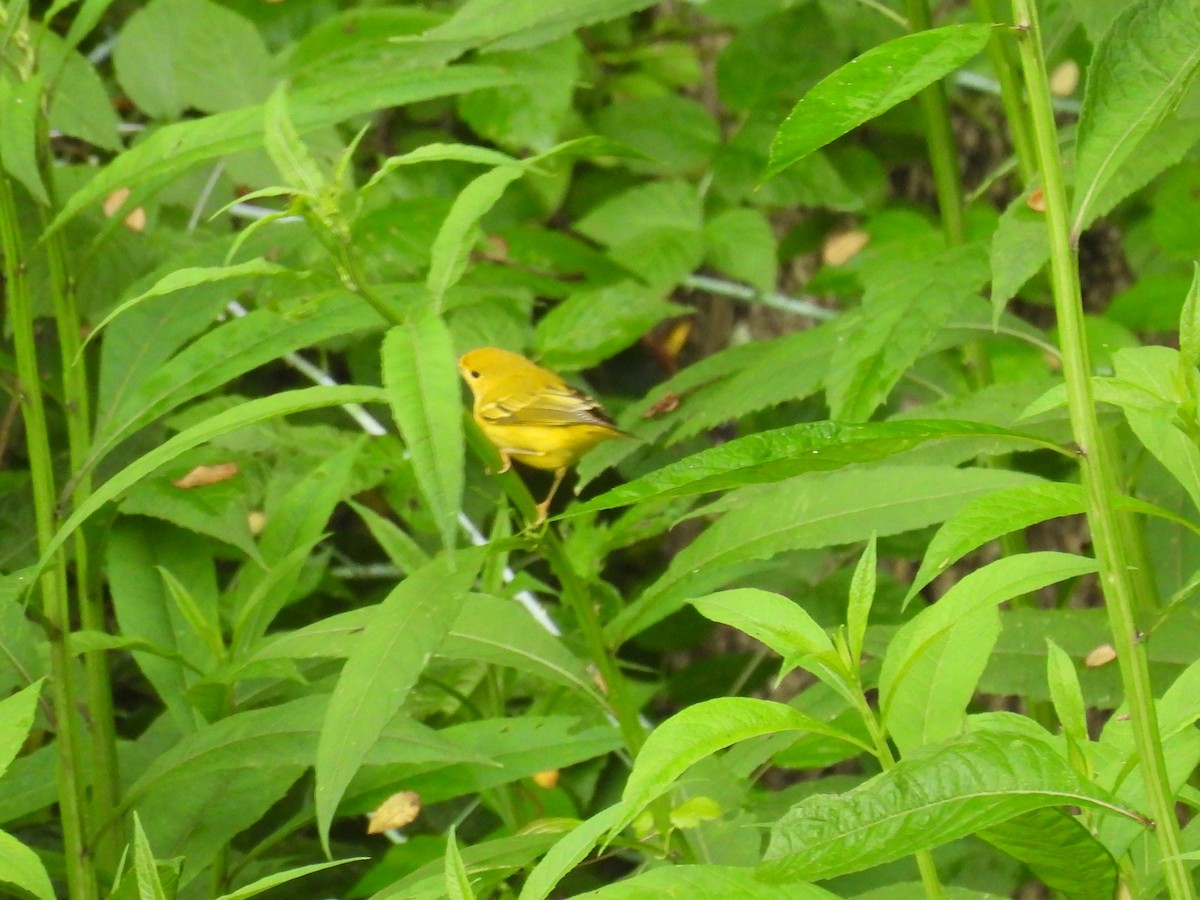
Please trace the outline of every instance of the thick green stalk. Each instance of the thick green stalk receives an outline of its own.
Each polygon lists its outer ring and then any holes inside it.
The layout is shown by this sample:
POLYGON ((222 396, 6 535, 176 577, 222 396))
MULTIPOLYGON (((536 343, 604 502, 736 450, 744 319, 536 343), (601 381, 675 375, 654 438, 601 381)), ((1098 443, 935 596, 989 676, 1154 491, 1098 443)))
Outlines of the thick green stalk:
MULTIPOLYGON (((943 226, 949 245, 960 245, 965 239, 964 195, 959 169, 957 145, 954 139, 946 91, 943 83, 938 81, 920 93, 919 99, 925 118, 927 143, 943 226)), ((932 23, 926 0, 906 0, 906 13, 913 32, 929 29, 932 23)))
MULTIPOLYGON (((72 508, 76 507, 91 493, 92 480, 85 466, 91 443, 91 402, 84 358, 80 355, 81 325, 74 285, 67 269, 65 248, 60 232, 45 244, 50 264, 52 291, 62 365, 62 385, 68 434, 70 469, 81 474, 75 482, 70 497, 72 508)), ((91 773, 90 820, 95 823, 109 822, 117 806, 119 781, 111 681, 106 653, 100 649, 84 653, 85 689, 91 735, 88 745, 91 773)), ((76 602, 82 629, 103 632, 107 630, 107 619, 103 599, 93 578, 87 540, 82 529, 73 536, 76 602)), ((96 836, 94 851, 97 862, 105 872, 116 872, 124 844, 124 833, 122 828, 106 828, 96 836)))
MULTIPOLYGON (((51 694, 56 723, 58 800, 64 840, 68 886, 73 900, 92 900, 100 895, 87 841, 86 792, 81 777, 82 744, 72 676, 73 661, 70 648, 70 611, 64 555, 60 553, 39 580, 50 648, 51 694)), ((56 499, 51 449, 37 359, 31 299, 27 274, 26 249, 21 237, 13 188, 8 178, 0 175, 0 249, 4 256, 6 303, 11 319, 19 383, 18 387, 27 443, 39 550, 43 552, 54 536, 56 499)))
POLYGON ((1033 0, 1013 0, 1014 19, 1032 118, 1033 134, 1043 183, 1050 250, 1050 270, 1072 429, 1080 450, 1081 474, 1087 505, 1087 517, 1100 574, 1106 609, 1118 656, 1126 705, 1160 847, 1166 883, 1173 900, 1196 897, 1185 861, 1180 858, 1180 836, 1162 748, 1146 655, 1135 620, 1134 609, 1151 609, 1150 598, 1137 596, 1144 582, 1133 577, 1120 519, 1114 504, 1120 491, 1111 461, 1113 457, 1097 419, 1093 397, 1090 362, 1084 330, 1077 256, 1071 240, 1070 218, 1036 10, 1033 0))

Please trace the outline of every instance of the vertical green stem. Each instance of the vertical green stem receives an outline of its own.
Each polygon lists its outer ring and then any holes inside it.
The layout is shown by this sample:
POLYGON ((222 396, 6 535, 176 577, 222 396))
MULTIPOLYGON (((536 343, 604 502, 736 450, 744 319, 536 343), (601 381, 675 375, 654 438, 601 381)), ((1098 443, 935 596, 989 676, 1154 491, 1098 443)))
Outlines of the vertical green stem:
MULTIPOLYGON (((59 553, 53 566, 39 578, 50 647, 51 691, 56 722, 57 782, 70 896, 76 900, 90 900, 99 896, 95 872, 87 845, 86 794, 81 778, 82 744, 72 676, 73 662, 70 647, 70 615, 64 554, 59 553)), ((44 551, 54 536, 56 499, 51 452, 37 358, 31 300, 27 274, 27 250, 20 235, 14 190, 8 178, 0 175, 0 249, 3 253, 7 305, 11 320, 18 374, 20 400, 26 434, 39 549, 44 551)))
MULTIPOLYGON (((987 53, 1001 90, 1001 96, 1021 180, 1023 185, 1029 185, 1037 170, 1036 154, 1019 78, 1019 61, 1016 57, 1015 50, 1002 29, 996 29, 989 41, 987 53)), ((984 22, 998 23, 1004 21, 995 0, 972 0, 978 18, 984 22)))
MULTIPOLYGON (((925 118, 927 142, 943 226, 949 245, 960 245, 965 239, 964 197, 959 169, 958 152, 953 133, 946 91, 943 83, 938 81, 921 92, 919 99, 925 118)), ((906 12, 913 32, 931 28, 931 18, 926 0, 906 0, 906 12)))
POLYGON ((1096 416, 1092 390, 1090 361, 1085 337, 1077 260, 1070 233, 1070 218, 1036 10, 1033 0, 1012 0, 1020 53, 1030 105, 1035 145, 1043 183, 1050 250, 1050 272, 1061 345, 1069 413, 1075 439, 1080 448, 1081 474, 1087 505, 1087 518, 1099 567, 1107 614, 1117 651, 1126 704, 1163 859, 1165 878, 1172 899, 1196 897, 1185 861, 1180 858, 1180 836, 1160 738, 1145 649, 1139 637, 1134 614, 1135 608, 1150 609, 1149 598, 1138 597, 1138 588, 1145 584, 1132 576, 1130 558, 1122 538, 1122 525, 1113 501, 1120 495, 1110 452, 1096 416))
MULTIPOLYGON (((91 405, 85 363, 80 353, 81 325, 74 285, 68 271, 61 232, 50 238, 46 245, 50 267, 53 298, 62 365, 62 382, 68 434, 70 469, 79 475, 71 493, 71 505, 76 508, 91 492, 91 475, 85 469, 91 441, 91 405)), ((93 823, 110 822, 118 802, 117 794, 119 783, 111 681, 105 651, 96 650, 84 654, 85 688, 91 739, 88 743, 91 776, 90 819, 93 823)), ((76 601, 82 628, 102 632, 108 630, 104 604, 91 576, 91 562, 85 531, 77 530, 73 538, 76 601)), ((106 828, 96 836, 95 854, 97 863, 108 873, 117 869, 124 842, 122 828, 106 828)), ((48 184, 52 173, 45 171, 48 184)))

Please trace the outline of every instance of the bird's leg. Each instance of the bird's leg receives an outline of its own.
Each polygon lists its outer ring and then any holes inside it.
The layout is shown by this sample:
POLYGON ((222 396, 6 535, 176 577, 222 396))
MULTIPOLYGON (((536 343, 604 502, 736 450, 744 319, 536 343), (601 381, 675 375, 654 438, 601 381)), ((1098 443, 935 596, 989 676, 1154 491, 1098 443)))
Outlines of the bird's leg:
POLYGON ((533 524, 538 525, 545 521, 548 515, 550 504, 567 471, 567 467, 561 467, 556 470, 554 480, 549 492, 544 500, 537 504, 538 516, 533 524))
MULTIPOLYGON (((494 473, 498 475, 503 474, 510 470, 512 466, 512 461, 508 451, 503 448, 497 448, 502 464, 500 468, 494 473)), ((493 474, 490 469, 486 469, 487 474, 493 474)))

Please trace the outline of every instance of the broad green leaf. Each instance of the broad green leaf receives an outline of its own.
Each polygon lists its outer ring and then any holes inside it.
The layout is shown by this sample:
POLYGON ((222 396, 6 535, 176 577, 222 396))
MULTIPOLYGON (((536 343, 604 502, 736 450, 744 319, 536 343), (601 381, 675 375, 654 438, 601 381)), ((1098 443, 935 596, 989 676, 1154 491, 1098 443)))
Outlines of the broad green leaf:
POLYGON ((209 656, 203 637, 191 628, 160 573, 168 572, 195 596, 208 588, 215 607, 216 593, 214 565, 201 537, 139 516, 119 519, 107 535, 105 565, 112 605, 122 637, 158 648, 162 653, 148 653, 132 648, 134 662, 158 695, 179 734, 190 734, 203 724, 203 718, 188 700, 188 691, 196 679, 191 667, 199 668, 209 656))
POLYGON ((992 826, 979 832, 980 837, 1029 866, 1044 885, 1061 893, 1069 900, 1111 900, 1117 893, 1119 869, 1111 853, 1088 829, 1080 819, 1061 810, 1047 808, 1024 813, 1006 822, 992 826))
POLYGON ((40 900, 55 900, 56 894, 44 865, 36 853, 6 832, 0 830, 0 886, 6 885, 23 891, 19 896, 31 896, 40 900))
POLYGON ((505 68, 519 75, 519 81, 508 86, 472 92, 459 97, 458 112, 474 132, 490 142, 509 148, 527 147, 537 151, 548 149, 557 140, 566 120, 572 113, 572 101, 579 78, 581 41, 572 34, 556 41, 524 50, 489 53, 488 64, 505 68))
POLYGON ((42 179, 37 157, 38 119, 40 115, 42 95, 42 78, 36 75, 26 80, 15 83, 10 79, 15 76, 0 77, 0 117, 5 123, 0 132, 0 166, 23 186, 34 200, 43 205, 49 204, 49 197, 42 179))
POLYGON ((473 900, 475 895, 455 837, 456 828, 452 825, 447 836, 447 844, 444 856, 445 878, 446 889, 449 900, 473 900))
POLYGON ((991 25, 953 25, 906 35, 873 48, 826 77, 800 100, 781 126, 772 145, 767 176, 773 175, 804 158, 808 154, 887 111, 960 67, 982 51, 991 36, 991 25))
POLYGON ((689 314, 688 308, 665 301, 660 291, 642 286, 633 281, 622 281, 616 284, 574 292, 554 307, 537 322, 535 340, 541 361, 551 368, 571 370, 592 367, 636 342, 657 323, 667 318, 689 314))
POLYGON ((694 764, 736 742, 763 735, 786 731, 796 731, 823 735, 866 749, 856 738, 782 703, 749 698, 727 697, 706 701, 686 708, 661 724, 650 734, 635 760, 620 802, 621 815, 608 831, 613 838, 643 812, 649 804, 672 788, 677 780, 694 764))
POLYGON ((446 293, 462 276, 466 269, 469 254, 474 244, 478 222, 496 203, 510 184, 526 173, 525 166, 500 166, 476 177, 457 196, 432 245, 430 267, 425 284, 433 298, 435 310, 441 311, 446 293))
POLYGON ((606 630, 611 640, 624 640, 681 607, 688 597, 728 582, 732 567, 750 560, 767 559, 787 550, 820 548, 866 540, 874 533, 882 537, 944 521, 966 503, 985 494, 1033 481, 1032 477, 1017 472, 980 469, 959 469, 949 466, 882 466, 868 469, 812 474, 765 490, 734 497, 739 502, 673 558, 665 573, 634 601, 609 622, 606 630))
POLYGON ((576 900, 650 900, 654 898, 687 898, 691 900, 724 900, 735 897, 739 900, 836 900, 836 895, 823 888, 808 884, 765 884, 757 878, 753 870, 740 867, 705 864, 661 866, 591 891, 576 895, 576 900))
POLYGON ((620 805, 613 805, 579 823, 553 845, 528 875, 523 885, 518 900, 546 900, 558 883, 587 857, 618 819, 621 809, 620 805))
POLYGON ((832 419, 850 422, 867 420, 886 399, 898 381, 961 309, 979 298, 978 292, 988 277, 987 257, 979 243, 948 249, 928 258, 916 260, 909 246, 886 253, 886 259, 877 259, 863 272, 865 290, 859 314, 844 317, 826 380, 832 419))
POLYGON ((56 73, 49 102, 48 128, 83 140, 109 151, 117 152, 123 148, 119 132, 119 120, 108 91, 96 69, 88 59, 70 47, 53 31, 45 30, 40 33, 39 60, 41 71, 56 73))
POLYGON ((1056 448, 1053 444, 1035 436, 982 423, 947 420, 910 420, 861 424, 845 424, 829 421, 812 422, 751 434, 695 454, 610 491, 573 509, 573 514, 613 508, 645 501, 706 493, 760 483, 777 482, 806 473, 831 471, 855 464, 878 461, 932 441, 954 439, 1009 439, 1032 446, 1056 448))
POLYGON ((906 752, 954 735, 961 727, 966 709, 1000 629, 995 607, 1005 601, 1053 583, 1097 571, 1094 559, 1064 553, 1042 552, 1003 558, 965 576, 939 600, 903 625, 895 634, 884 657, 879 683, 879 703, 884 723, 902 751, 906 752))
POLYGON ((440 533, 444 547, 451 548, 456 544, 457 517, 462 504, 464 485, 464 443, 459 380, 456 370, 452 336, 442 319, 428 306, 415 311, 405 324, 390 330, 384 340, 382 350, 383 380, 392 412, 407 449, 418 484, 440 533))
POLYGON ((628 189, 599 203, 575 223, 575 230, 584 236, 611 247, 619 246, 628 241, 639 241, 645 234, 665 229, 674 229, 699 233, 703 227, 703 202, 695 185, 679 180, 650 182, 628 189))
POLYGON ((474 659, 508 667, 565 686, 604 704, 603 698, 597 693, 595 683, 585 663, 570 652, 563 642, 549 633, 515 601, 479 594, 469 594, 459 615, 437 651, 437 656, 455 659, 474 659))
POLYGON ((1077 483, 1039 482, 989 494, 966 505, 943 524, 928 545, 920 567, 905 597, 905 605, 935 578, 968 553, 1007 534, 1055 518, 1084 513, 1086 506, 1082 489, 1077 483))
POLYGON ((95 490, 59 528, 38 564, 39 571, 73 532, 107 503, 115 499, 139 480, 188 450, 214 438, 253 424, 289 414, 343 404, 377 402, 384 400, 382 389, 371 387, 325 386, 290 391, 245 402, 201 422, 176 435, 127 466, 95 490))
POLYGON ((289 352, 327 340, 377 328, 382 324, 377 314, 363 304, 345 296, 321 305, 317 311, 301 317, 282 316, 272 310, 260 309, 226 323, 195 340, 172 358, 149 372, 122 394, 120 404, 102 411, 97 424, 97 436, 87 462, 92 465, 132 432, 183 404, 289 352))
POLYGON ((770 883, 818 880, 858 871, 937 846, 1040 808, 1077 805, 1136 818, 1097 786, 1078 777, 1048 742, 1024 733, 988 731, 968 735, 902 762, 845 794, 815 796, 798 803, 773 826, 765 860, 757 869, 760 878, 770 883))
POLYGON ((389 721, 395 716, 429 659, 443 641, 457 615, 487 551, 486 547, 463 551, 447 551, 401 582, 382 602, 353 649, 336 683, 322 726, 316 758, 316 812, 321 839, 328 849, 329 828, 345 790, 389 721))
POLYGON ((706 222, 704 229, 706 260, 717 270, 737 280, 746 282, 761 292, 769 292, 775 288, 778 267, 776 241, 774 231, 766 216, 761 211, 745 208, 735 208, 720 213, 706 222))
POLYGON ((211 0, 154 0, 136 11, 124 24, 112 58, 117 78, 125 92, 143 111, 158 119, 177 120, 188 107, 212 113, 263 102, 273 85, 271 58, 256 28, 248 20, 211 0))
POLYGON ((355 857, 293 868, 280 872, 265 876, 251 883, 232 892, 220 896, 217 900, 246 900, 272 889, 275 887, 324 870, 349 863, 361 861, 368 858, 364 857, 355 857))
POLYGON ((517 165, 521 162, 517 158, 493 149, 472 145, 434 142, 400 155, 387 158, 363 188, 364 192, 384 180, 395 171, 406 166, 428 162, 451 161, 472 163, 495 168, 517 165))
POLYGON ((1191 0, 1139 0, 1120 13, 1101 38, 1091 63, 1079 125, 1075 171, 1076 187, 1073 215, 1075 233, 1079 232, 1087 220, 1093 203, 1117 169, 1135 153, 1141 141, 1176 108, 1200 66, 1200 11, 1191 0))
POLYGON ((1172 408, 1179 401, 1177 379, 1179 357, 1176 351, 1165 347, 1147 346, 1121 350, 1114 354, 1113 361, 1116 376, 1161 405, 1157 408, 1138 408, 1127 404, 1123 409, 1126 420, 1140 442, 1176 479, 1195 505, 1200 506, 1200 449, 1193 438, 1177 426, 1172 408))
POLYGON ((653 0, 563 0, 550 4, 535 0, 468 0, 446 21, 422 35, 423 41, 458 42, 491 50, 510 50, 538 46, 558 39, 582 27, 626 16, 653 5, 653 0))
MULTIPOLYGON (((99 203, 115 189, 154 184, 175 177, 199 162, 262 146, 265 118, 262 104, 164 126, 119 156, 68 199, 46 232, 53 233, 85 209, 99 203)), ((341 79, 293 92, 290 96, 294 124, 301 135, 375 110, 512 82, 512 74, 486 67, 458 66, 416 71, 396 70, 370 82, 348 83, 341 79)))
POLYGON ((825 631, 799 604, 779 594, 752 588, 743 588, 716 592, 691 601, 698 611, 708 619, 732 626, 762 642, 779 655, 785 657, 820 655, 832 652, 834 648, 825 631))
POLYGON ((638 152, 645 159, 629 163, 629 167, 636 172, 682 176, 707 169, 720 142, 720 133, 716 118, 706 106, 694 99, 672 92, 625 98, 619 97, 601 107, 593 117, 594 129, 601 135, 638 152))
POLYGON ((29 685, 48 673, 48 660, 43 652, 45 634, 26 617, 24 608, 18 598, 23 586, 12 573, 0 580, 0 683, 6 693, 13 685, 29 685))
POLYGON ((42 685, 44 679, 40 679, 15 694, 0 701, 0 777, 4 774, 18 754, 25 742, 32 726, 42 685))
POLYGON ((133 845, 134 865, 140 897, 144 900, 169 900, 159 877, 154 855, 144 830, 138 812, 133 813, 133 845))

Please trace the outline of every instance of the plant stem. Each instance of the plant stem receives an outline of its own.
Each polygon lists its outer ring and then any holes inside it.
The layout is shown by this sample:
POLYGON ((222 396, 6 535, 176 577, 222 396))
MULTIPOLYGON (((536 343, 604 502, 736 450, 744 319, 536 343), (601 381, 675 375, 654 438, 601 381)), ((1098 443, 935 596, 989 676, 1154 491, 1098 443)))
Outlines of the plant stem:
MULTIPOLYGON (((927 142, 943 226, 949 246, 961 245, 965 239, 964 197, 959 169, 957 148, 954 138, 944 83, 938 80, 920 93, 919 99, 925 118, 927 142)), ((930 28, 932 23, 926 0, 906 0, 906 11, 913 32, 930 28)))
MULTIPOLYGON (((1027 109, 1023 99, 1019 78, 1019 61, 1015 56, 1014 49, 1001 29, 996 29, 988 43, 987 51, 996 79, 1000 85, 1000 92, 1021 180, 1024 185, 1029 185, 1037 170, 1036 154, 1030 129, 1027 109)), ((997 8, 995 0, 973 0, 976 15, 981 21, 996 23, 1003 22, 1002 14, 997 8)))
POLYGON ((1154 816, 1166 882, 1173 900, 1196 897, 1186 863, 1180 856, 1180 836, 1160 738, 1145 649, 1138 634, 1134 610, 1152 608, 1147 598, 1137 596, 1144 583, 1132 577, 1128 552, 1122 540, 1123 528, 1114 503, 1119 494, 1112 454, 1097 420, 1093 398, 1090 361, 1085 335, 1076 253, 1071 241, 1070 218, 1036 10, 1033 0, 1013 0, 1014 19, 1032 118, 1034 140, 1043 183, 1050 250, 1050 274, 1061 344, 1069 413, 1075 439, 1080 448, 1081 477, 1087 504, 1087 518, 1093 541, 1107 613, 1117 652, 1125 699, 1150 806, 1154 816))
MULTIPOLYGON (((65 556, 59 552, 53 566, 44 571, 39 581, 50 648, 52 702, 56 721, 57 779, 69 893, 76 900, 92 900, 99 897, 98 886, 87 843, 86 795, 81 776, 82 744, 72 676, 73 661, 70 649, 70 615, 65 556)), ((37 358, 31 299, 27 274, 27 251, 19 230, 17 207, 10 179, 0 175, 0 249, 3 253, 6 296, 14 342, 19 383, 18 390, 25 427, 39 550, 46 548, 54 536, 56 500, 51 450, 37 358)))
MULTIPOLYGON (((84 358, 80 357, 81 327, 74 284, 68 272, 63 238, 59 232, 46 243, 62 367, 62 386, 68 435, 70 469, 82 473, 75 481, 70 497, 73 509, 91 494, 92 479, 85 466, 91 443, 91 404, 84 358)), ((109 822, 117 806, 119 782, 111 682, 106 653, 100 649, 84 653, 85 689, 91 738, 88 744, 91 776, 90 821, 94 823, 109 822)), ((74 582, 81 627, 98 633, 107 631, 107 617, 102 597, 93 581, 88 543, 84 531, 80 528, 73 536, 74 582)), ((116 872, 124 843, 124 829, 119 827, 105 829, 95 836, 94 852, 97 864, 106 872, 116 872)), ((52 173, 45 171, 48 184, 52 173)))
MULTIPOLYGON (((856 671, 852 672, 847 671, 847 675, 853 686, 852 695, 858 712, 875 747, 875 755, 884 771, 892 769, 896 765, 896 760, 882 727, 864 694, 856 671)), ((927 850, 922 850, 914 854, 927 897, 936 898, 943 896, 942 887, 931 852, 927 850)))

